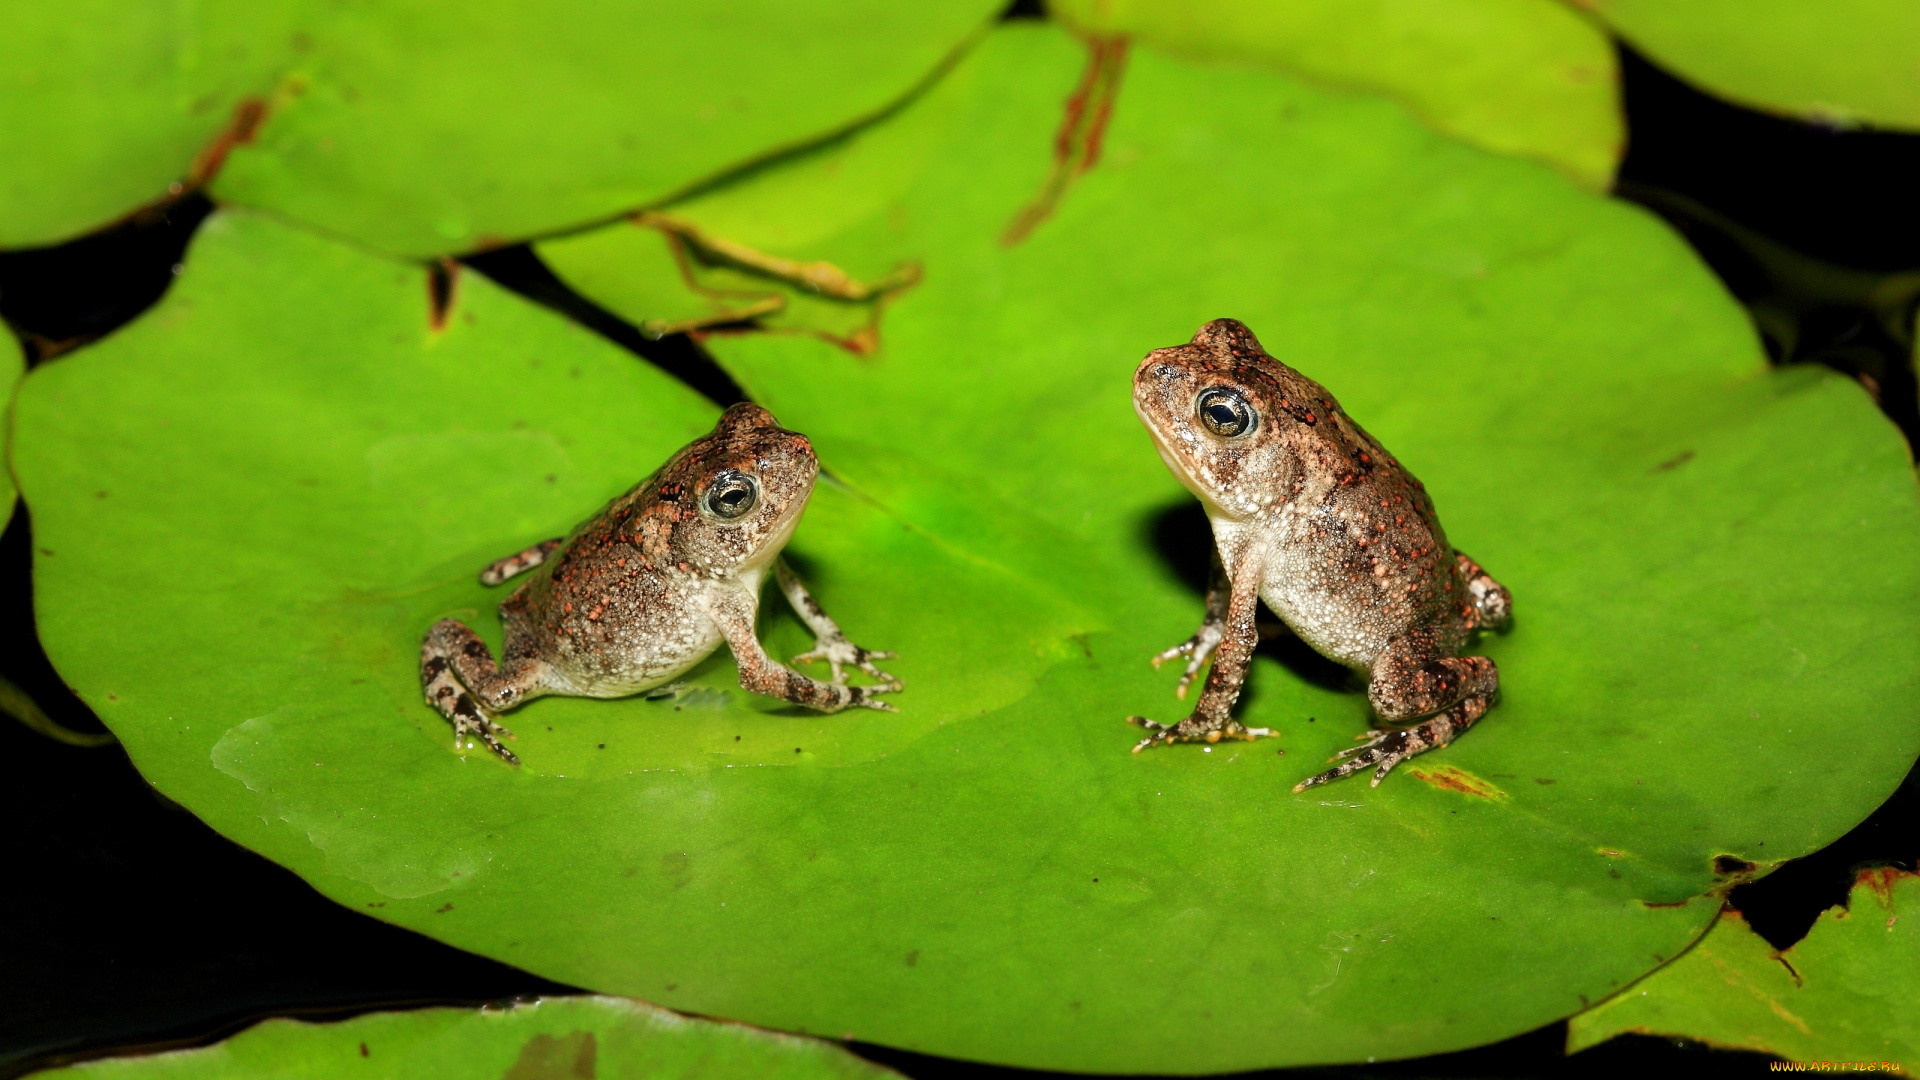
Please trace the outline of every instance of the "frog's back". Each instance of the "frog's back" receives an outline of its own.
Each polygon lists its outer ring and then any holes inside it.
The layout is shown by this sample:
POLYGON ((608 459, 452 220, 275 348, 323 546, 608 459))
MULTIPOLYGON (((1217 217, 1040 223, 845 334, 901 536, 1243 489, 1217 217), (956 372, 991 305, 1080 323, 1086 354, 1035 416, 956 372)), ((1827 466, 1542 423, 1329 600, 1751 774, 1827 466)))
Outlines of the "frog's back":
POLYGON ((1326 656, 1364 673, 1393 639, 1417 631, 1464 639, 1452 609, 1464 595, 1453 553, 1424 486, 1313 381, 1292 373, 1313 392, 1321 416, 1299 443, 1302 487, 1277 515, 1261 591, 1262 598, 1302 639, 1326 656))
POLYGON ((508 608, 518 607, 528 641, 577 695, 599 697, 623 697, 668 682, 713 652, 722 639, 719 629, 695 601, 696 583, 693 576, 672 565, 657 565, 646 556, 639 538, 645 529, 662 527, 637 508, 657 504, 643 484, 579 527, 556 558, 548 561, 502 608, 504 618, 514 618, 508 608))

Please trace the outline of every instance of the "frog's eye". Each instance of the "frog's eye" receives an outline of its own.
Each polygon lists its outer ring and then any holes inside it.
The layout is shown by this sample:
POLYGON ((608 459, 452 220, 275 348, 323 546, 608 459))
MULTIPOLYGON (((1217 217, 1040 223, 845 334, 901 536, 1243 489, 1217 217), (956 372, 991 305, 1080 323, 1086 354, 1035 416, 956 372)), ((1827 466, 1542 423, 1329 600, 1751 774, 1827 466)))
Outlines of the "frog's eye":
POLYGON ((759 499, 759 485, 751 475, 729 469, 718 473, 709 485, 703 506, 713 517, 725 521, 737 520, 753 510, 759 499))
POLYGON ((1214 434, 1228 438, 1239 437, 1252 431, 1257 421, 1257 414, 1251 405, 1239 391, 1225 387, 1214 387, 1202 391, 1197 400, 1196 410, 1199 420, 1214 434))

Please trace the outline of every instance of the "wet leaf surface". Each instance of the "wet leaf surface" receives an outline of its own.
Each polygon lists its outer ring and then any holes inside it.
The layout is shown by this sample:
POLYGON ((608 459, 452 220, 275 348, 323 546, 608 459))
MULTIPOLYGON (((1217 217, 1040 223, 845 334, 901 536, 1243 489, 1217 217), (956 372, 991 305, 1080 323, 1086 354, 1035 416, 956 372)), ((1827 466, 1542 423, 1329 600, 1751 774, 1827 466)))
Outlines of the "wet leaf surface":
POLYGON ((1382 3, 1377 0, 1322 0, 1277 4, 1246 0, 1059 0, 1050 9, 1064 21, 1092 34, 1133 34, 1139 41, 1194 57, 1256 61, 1335 85, 1380 91, 1401 101, 1439 130, 1486 149, 1549 162, 1589 186, 1602 190, 1610 183, 1626 137, 1619 111, 1617 67, 1606 35, 1557 0, 1444 0, 1422 3, 1382 3))
MULTIPOLYGON (((1914 699, 1920 509, 1901 440, 1854 383, 1813 370, 1768 371, 1744 318, 1679 241, 1640 211, 1588 194, 1543 166, 1489 156, 1427 132, 1389 102, 1310 89, 1269 73, 1134 55, 1099 159, 1020 245, 998 239, 1047 182, 1056 130, 1087 53, 1057 29, 1002 28, 928 97, 861 137, 673 209, 718 237, 867 276, 918 259, 926 278, 888 307, 871 357, 798 333, 714 336, 707 344, 760 401, 815 440, 829 469, 791 551, 854 639, 900 652, 901 714, 819 717, 743 695, 720 654, 674 700, 540 701, 510 715, 523 769, 449 751, 446 727, 417 696, 417 641, 435 617, 460 613, 498 642, 479 566, 575 523, 712 421, 714 409, 651 369, 469 274, 457 279, 444 332, 428 328, 425 272, 238 213, 211 219, 162 306, 108 340, 36 370, 20 395, 13 459, 35 516, 42 635, 52 659, 162 791, 349 906, 559 980, 702 1012, 966 1058, 1059 1068, 1192 1072, 1419 1054, 1486 1043, 1572 1013, 1676 954, 1714 917, 1715 855, 1772 863, 1826 844, 1880 803, 1920 751, 1914 699), (1504 701, 1463 741, 1387 782, 1288 792, 1366 724, 1365 695, 1296 651, 1261 656, 1242 713, 1280 740, 1131 755, 1127 713, 1177 716, 1171 676, 1144 659, 1193 630, 1206 533, 1130 413, 1126 381, 1141 354, 1230 312, 1330 389, 1430 486, 1454 540, 1514 589, 1518 626, 1482 646, 1502 667, 1504 701)), ((762 632, 777 655, 807 643, 775 601, 762 632)))
POLYGON ((1812 928, 1806 938, 1783 953, 1776 952, 1734 912, 1728 911, 1690 951, 1616 996, 1571 1020, 1568 1050, 1574 1053, 1628 1032, 1690 1038, 1717 1046, 1760 1051, 1799 1061, 1884 1061, 1911 1063, 1920 1053, 1920 1029, 1912 1008, 1920 986, 1920 878, 1896 870, 1864 870, 1845 907, 1831 908, 1812 928))
POLYGON ((546 998, 501 1009, 474 1010, 443 1008, 369 1014, 330 1024, 273 1018, 213 1046, 141 1057, 113 1058, 33 1074, 42 1080, 104 1078, 200 1080, 294 1078, 349 1075, 373 1079, 433 1076, 456 1080, 584 1080, 620 1078, 766 1077, 781 1080, 879 1080, 900 1075, 865 1061, 830 1043, 679 1015, 635 1001, 603 997, 546 998))
POLYGON ((73 3, 8 5, 0 35, 0 157, 9 163, 0 178, 0 248, 49 244, 98 228, 166 195, 169 186, 215 164, 208 155, 246 100, 264 100, 295 56, 306 5, 298 0, 167 0, 130 6, 106 0, 77 0, 73 3))
POLYGON ((170 2, 142 5, 136 14, 89 1, 78 6, 25 5, 8 13, 0 39, 0 151, 12 163, 0 183, 0 247, 45 243, 99 227, 167 194, 170 184, 210 181, 219 201, 261 208, 375 249, 417 257, 485 248, 617 215, 747 162, 824 136, 882 111, 922 82, 997 14, 998 0, 934 0, 910 8, 868 0, 822 8, 763 0, 705 4, 671 0, 626 0, 582 6, 557 19, 505 0, 457 4, 434 0, 364 7, 277 0, 264 4, 170 2))
POLYGON ((1906 130, 1920 129, 1920 67, 1913 63, 1913 42, 1920 39, 1920 9, 1904 0, 1840 0, 1814 5, 1788 0, 1572 0, 1593 13, 1654 61, 1709 91, 1747 106, 1827 123, 1859 123, 1906 130))
POLYGON ((212 189, 217 198, 274 213, 385 252, 417 256, 490 247, 602 219, 645 205, 753 159, 824 136, 889 107, 927 77, 998 12, 998 0, 934 0, 909 7, 871 0, 822 7, 769 0, 731 0, 723 4, 641 0, 579 6, 560 20, 508 0, 454 4, 421 2, 339 10, 316 25, 312 60, 299 67, 253 144, 235 153, 212 189))

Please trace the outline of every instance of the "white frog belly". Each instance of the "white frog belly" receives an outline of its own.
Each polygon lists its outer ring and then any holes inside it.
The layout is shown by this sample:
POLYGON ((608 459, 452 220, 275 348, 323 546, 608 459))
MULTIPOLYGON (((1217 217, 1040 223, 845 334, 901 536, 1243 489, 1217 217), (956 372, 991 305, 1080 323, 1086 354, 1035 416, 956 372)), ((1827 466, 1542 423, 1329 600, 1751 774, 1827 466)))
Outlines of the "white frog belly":
POLYGON ((1372 627, 1348 608, 1353 596, 1350 589, 1342 589, 1336 579, 1340 571, 1311 556, 1305 546, 1281 545, 1267 557, 1259 597, 1294 633, 1321 654, 1363 674, 1370 675, 1373 663, 1387 644, 1372 627))

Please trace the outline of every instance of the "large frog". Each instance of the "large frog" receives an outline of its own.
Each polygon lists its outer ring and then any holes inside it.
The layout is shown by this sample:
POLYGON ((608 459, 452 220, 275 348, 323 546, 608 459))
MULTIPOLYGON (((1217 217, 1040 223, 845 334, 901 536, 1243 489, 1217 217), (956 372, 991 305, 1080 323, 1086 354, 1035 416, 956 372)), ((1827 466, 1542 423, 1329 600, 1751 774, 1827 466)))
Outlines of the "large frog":
POLYGON ((1216 539, 1204 622, 1189 640, 1154 657, 1155 664, 1185 656, 1179 697, 1208 658, 1213 663, 1192 716, 1173 725, 1131 717, 1150 732, 1135 752, 1163 743, 1271 736, 1272 730, 1247 727, 1231 717, 1257 641, 1255 614, 1261 600, 1311 648, 1367 677, 1369 701, 1382 724, 1336 758, 1340 764, 1297 785, 1297 791, 1373 767, 1376 786, 1399 761, 1450 743, 1484 715, 1499 685, 1497 667, 1488 657, 1459 655, 1475 631, 1504 626, 1512 609, 1508 591, 1448 542, 1423 485, 1341 409, 1324 387, 1267 354, 1247 326, 1220 318, 1201 328, 1188 344, 1151 351, 1134 375, 1134 404, 1169 469, 1204 505, 1216 539))

